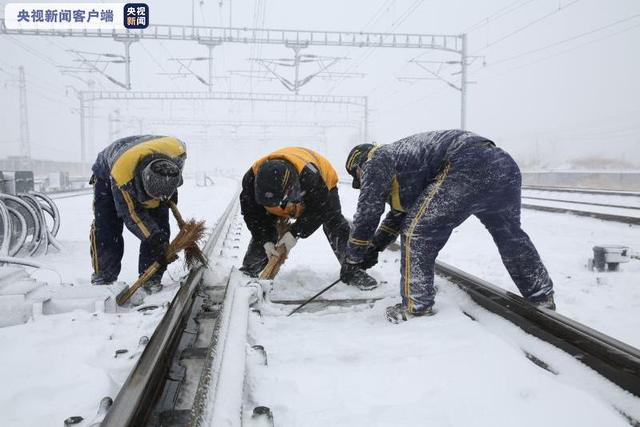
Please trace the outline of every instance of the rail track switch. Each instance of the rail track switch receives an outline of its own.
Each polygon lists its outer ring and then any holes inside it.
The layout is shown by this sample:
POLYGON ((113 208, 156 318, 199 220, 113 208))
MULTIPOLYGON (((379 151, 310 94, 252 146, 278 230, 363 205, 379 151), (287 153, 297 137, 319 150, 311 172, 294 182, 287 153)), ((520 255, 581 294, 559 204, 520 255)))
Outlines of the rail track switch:
POLYGON ((610 245, 606 246, 593 246, 593 258, 589 260, 589 266, 591 270, 596 270, 601 272, 606 270, 611 271, 618 271, 620 263, 627 263, 630 259, 630 251, 628 247, 621 245, 610 245))

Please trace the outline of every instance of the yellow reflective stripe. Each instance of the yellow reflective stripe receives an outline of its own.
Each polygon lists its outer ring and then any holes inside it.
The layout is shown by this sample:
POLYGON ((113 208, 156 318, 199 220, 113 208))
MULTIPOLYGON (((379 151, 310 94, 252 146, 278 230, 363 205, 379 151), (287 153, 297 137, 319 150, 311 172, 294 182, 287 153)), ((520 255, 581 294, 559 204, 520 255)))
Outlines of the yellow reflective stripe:
POLYGON ((447 163, 446 167, 436 179, 436 182, 426 198, 422 202, 416 215, 412 221, 405 236, 404 252, 405 258, 405 273, 403 279, 404 282, 403 287, 407 302, 407 308, 410 313, 413 309, 413 301, 410 294, 411 288, 410 284, 411 266, 411 242, 413 234, 418 222, 427 210, 432 200, 441 186, 449 172, 450 164, 447 163))
POLYGON ((150 209, 158 208, 160 205, 160 200, 156 199, 151 199, 147 201, 142 203, 142 204, 145 208, 150 209))
POLYGON ((135 210, 135 206, 133 201, 131 197, 127 191, 120 189, 127 204, 129 212, 134 221, 138 226, 142 232, 145 237, 149 237, 151 233, 144 223, 142 221, 135 210))
POLYGON ((381 145, 374 145, 368 153, 367 158, 367 160, 370 160, 375 152, 380 148, 383 146, 381 145))
POLYGON ((380 228, 383 231, 389 234, 394 235, 396 235, 400 232, 397 230, 395 230, 385 225, 381 225, 380 228))
POLYGON ((350 242, 356 245, 361 246, 366 246, 372 243, 372 241, 370 240, 363 240, 352 238, 350 238, 349 241, 350 242))
POLYGON ((295 218, 299 218, 304 211, 304 203, 289 203, 285 209, 278 206, 270 207, 264 207, 266 211, 272 214, 280 217, 295 218))
POLYGON ((135 170, 140 160, 150 155, 158 153, 167 155, 172 158, 176 158, 186 153, 186 149, 183 143, 175 137, 160 137, 139 143, 133 146, 122 153, 114 163, 111 170, 111 174, 117 185, 121 186, 129 182, 134 178, 135 170))
POLYGON ((362 153, 361 151, 357 151, 350 157, 352 158, 348 159, 347 165, 347 169, 350 170, 353 166, 353 164, 355 161, 362 153))
POLYGON ((393 209, 402 212, 406 212, 401 203, 400 196, 400 185, 398 180, 396 176, 394 175, 391 182, 390 204, 393 209))
POLYGON ((290 173, 289 169, 286 169, 283 178, 283 180, 282 187, 284 191, 284 187, 285 188, 289 178, 290 174, 290 173))
POLYGON ((99 274, 99 269, 97 249, 96 235, 95 220, 92 224, 90 232, 91 254, 92 262, 92 266, 95 274, 99 274))

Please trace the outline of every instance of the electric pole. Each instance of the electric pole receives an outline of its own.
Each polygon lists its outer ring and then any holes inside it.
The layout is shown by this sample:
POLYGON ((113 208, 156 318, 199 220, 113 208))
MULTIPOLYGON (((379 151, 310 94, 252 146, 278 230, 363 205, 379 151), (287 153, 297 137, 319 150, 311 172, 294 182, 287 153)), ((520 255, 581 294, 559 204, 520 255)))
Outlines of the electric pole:
POLYGON ((461 114, 460 118, 461 122, 460 128, 465 131, 466 127, 466 102, 468 85, 467 74, 468 61, 467 56, 467 34, 463 34, 459 37, 461 37, 461 81, 460 85, 461 99, 461 114))
POLYGON ((25 161, 30 161, 31 157, 28 117, 26 83, 24 67, 20 65, 19 70, 19 87, 20 121, 20 155, 25 161))

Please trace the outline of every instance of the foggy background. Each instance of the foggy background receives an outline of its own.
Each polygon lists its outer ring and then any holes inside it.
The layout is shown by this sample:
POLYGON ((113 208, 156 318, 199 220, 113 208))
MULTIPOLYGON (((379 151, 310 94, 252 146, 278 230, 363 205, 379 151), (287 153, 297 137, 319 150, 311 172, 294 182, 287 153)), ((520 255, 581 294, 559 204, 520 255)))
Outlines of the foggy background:
MULTIPOLYGON (((231 12, 232 26, 312 30, 336 30, 436 34, 468 34, 469 54, 475 57, 469 69, 469 80, 478 82, 468 87, 467 129, 491 138, 510 152, 525 170, 576 169, 634 170, 640 167, 640 3, 636 0, 493 0, 489 1, 383 0, 337 0, 311 1, 289 0, 194 0, 194 25, 229 26, 231 12)), ((243 173, 255 158, 284 145, 304 145, 328 155, 342 175, 345 155, 353 145, 363 141, 362 109, 355 106, 320 104, 171 100, 162 101, 96 101, 87 124, 88 164, 92 163, 97 152, 114 139, 135 133, 173 134, 187 142, 189 151, 188 169, 243 173), (286 125, 313 122, 315 127, 286 127, 286 125), (238 126, 217 126, 221 122, 235 122, 238 126)), ((18 65, 25 67, 31 152, 32 158, 80 162, 80 126, 77 90, 123 90, 98 73, 69 73, 67 66, 78 67, 81 57, 95 58, 91 53, 123 55, 123 44, 107 39, 0 35, 0 157, 20 155, 20 131, 18 65)), ((369 139, 383 144, 420 131, 460 127, 460 93, 439 80, 412 80, 431 76, 409 60, 459 61, 459 56, 438 51, 410 49, 311 47, 301 50, 302 54, 341 58, 321 77, 314 78, 300 90, 300 95, 319 94, 369 96, 369 139)), ((187 59, 207 56, 207 48, 194 41, 165 41, 143 40, 132 44, 132 91, 208 91, 196 77, 207 78, 207 61, 187 59)), ((293 58, 293 50, 286 47, 227 43, 214 48, 214 91, 289 93, 278 81, 263 78, 268 74, 252 58, 293 58)), ((149 0, 151 24, 192 24, 192 1, 149 0)), ((458 64, 428 65, 445 79, 459 85, 458 64)), ((113 78, 124 82, 124 64, 109 63, 104 71, 113 78)), ((317 62, 301 65, 301 78, 319 71, 317 62)), ((293 79, 293 71, 280 66, 279 71, 293 79)))

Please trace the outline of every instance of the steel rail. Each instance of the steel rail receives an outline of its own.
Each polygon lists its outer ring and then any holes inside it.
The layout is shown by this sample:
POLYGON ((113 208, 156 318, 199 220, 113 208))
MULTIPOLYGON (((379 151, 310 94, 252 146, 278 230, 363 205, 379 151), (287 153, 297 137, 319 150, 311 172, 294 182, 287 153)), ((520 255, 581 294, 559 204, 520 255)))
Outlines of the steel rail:
POLYGON ((565 351, 603 376, 636 396, 640 397, 640 350, 553 311, 537 308, 527 302, 521 297, 445 263, 437 261, 436 266, 436 273, 446 278, 466 291, 476 303, 488 310, 510 321, 525 331, 565 351))
POLYGON ((523 185, 522 188, 524 190, 541 191, 556 192, 561 192, 578 193, 585 194, 606 195, 623 196, 640 197, 640 192, 634 191, 625 191, 607 190, 585 189, 579 188, 561 187, 539 186, 535 186, 523 185))
POLYGON ((538 205, 526 204, 524 203, 520 206, 524 209, 536 210, 555 213, 565 213, 578 216, 590 217, 602 220, 633 225, 640 225, 640 217, 633 217, 621 215, 601 213, 597 212, 576 210, 575 209, 538 205))
MULTIPOLYGON (((199 286, 205 269, 201 266, 191 270, 187 278, 172 301, 167 312, 161 320, 136 364, 120 390, 113 404, 101 424, 102 427, 138 427, 147 425, 155 405, 163 390, 165 381, 173 360, 173 356, 181 338, 182 332, 189 320, 189 315, 194 303, 196 291, 199 286)), ((217 223, 207 241, 204 248, 205 255, 209 256, 218 242, 228 220, 237 207, 238 199, 236 194, 217 223)))
POLYGON ((640 210, 640 207, 624 205, 589 202, 581 201, 566 200, 560 199, 548 198, 529 196, 524 195, 520 197, 523 199, 537 200, 563 203, 576 204, 590 206, 605 207, 625 209, 636 210, 640 210))

